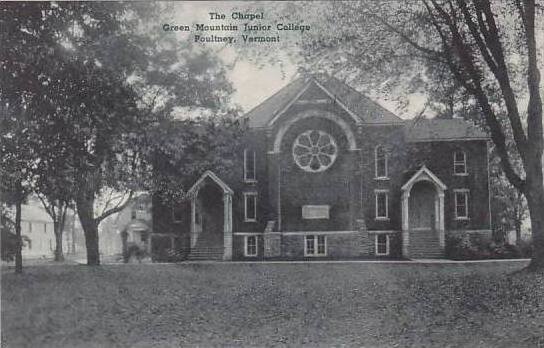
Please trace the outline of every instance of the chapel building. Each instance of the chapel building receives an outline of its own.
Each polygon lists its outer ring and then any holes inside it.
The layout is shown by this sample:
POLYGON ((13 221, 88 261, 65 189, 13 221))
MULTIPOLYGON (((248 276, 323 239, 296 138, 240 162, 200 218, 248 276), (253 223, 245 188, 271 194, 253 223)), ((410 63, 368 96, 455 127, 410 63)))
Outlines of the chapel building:
POLYGON ((171 211, 154 203, 154 222, 156 235, 153 244, 154 250, 169 249, 179 257, 188 259, 265 260, 363 259, 368 258, 444 258, 447 236, 457 234, 490 237, 491 229, 488 160, 488 136, 472 124, 461 119, 428 119, 404 120, 334 77, 312 76, 295 80, 246 114, 249 127, 234 176, 224 177, 219 172, 207 171, 190 188, 187 202, 171 211))

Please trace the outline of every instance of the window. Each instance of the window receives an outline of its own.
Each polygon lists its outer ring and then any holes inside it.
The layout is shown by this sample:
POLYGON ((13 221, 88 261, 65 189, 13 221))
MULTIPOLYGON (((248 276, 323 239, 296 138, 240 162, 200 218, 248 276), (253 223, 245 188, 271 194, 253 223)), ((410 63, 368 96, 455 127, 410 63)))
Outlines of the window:
POLYGON ((131 212, 131 219, 136 219, 137 217, 136 210, 133 209, 131 212))
POLYGON ((146 218, 146 214, 147 210, 145 204, 141 203, 137 206, 135 214, 135 218, 145 220, 146 218))
POLYGON ((385 147, 380 145, 375 148, 375 175, 376 179, 387 179, 388 177, 388 161, 386 149, 384 148, 385 147))
POLYGON ((454 174, 457 175, 467 175, 466 160, 466 156, 465 152, 461 151, 457 151, 455 152, 454 153, 454 174))
POLYGON ((376 234, 375 237, 375 254, 378 256, 384 256, 389 255, 389 235, 383 234, 376 234))
POLYGON ((172 221, 175 223, 180 223, 183 219, 183 210, 181 204, 177 204, 172 207, 172 221))
POLYGON ((244 151, 244 181, 249 182, 257 181, 256 180, 256 158, 255 151, 254 151, 246 149, 244 151))
POLYGON ((257 236, 246 236, 245 239, 245 251, 244 255, 247 257, 252 257, 257 256, 257 236))
POLYGON ((141 232, 140 235, 140 241, 143 243, 147 243, 147 233, 143 232, 141 232))
POLYGON ((294 160, 298 167, 307 172, 315 173, 324 171, 333 165, 337 156, 338 150, 337 144, 331 135, 321 130, 307 130, 299 135, 294 141, 292 151, 294 160))
POLYGON ((248 192, 244 193, 244 208, 245 215, 244 220, 247 222, 253 222, 257 220, 257 193, 255 192, 248 192))
POLYGON ((388 214, 388 191, 386 190, 376 190, 375 193, 375 205, 376 203, 375 212, 376 216, 375 214, 377 220, 387 220, 389 219, 388 214))
POLYGON ((325 256, 327 247, 326 240, 326 236, 322 235, 309 235, 305 237, 305 243, 304 256, 325 256))
POLYGON ((458 190, 454 190, 455 204, 455 215, 456 219, 468 219, 468 190, 464 189, 460 189, 458 190))

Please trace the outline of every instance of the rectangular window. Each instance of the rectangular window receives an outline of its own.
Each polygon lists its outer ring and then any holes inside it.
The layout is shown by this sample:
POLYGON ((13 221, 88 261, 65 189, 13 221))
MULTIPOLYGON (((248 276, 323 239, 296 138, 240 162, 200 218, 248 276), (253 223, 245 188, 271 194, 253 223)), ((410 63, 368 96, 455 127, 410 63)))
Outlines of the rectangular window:
POLYGON ((376 190, 375 193, 375 202, 376 206, 375 209, 376 219, 379 220, 386 220, 389 218, 388 215, 388 191, 386 190, 376 190))
POLYGON ((244 193, 244 208, 245 216, 244 220, 247 222, 253 222, 257 220, 257 193, 255 192, 248 192, 244 193))
POLYGON ((313 235, 309 235, 311 236, 306 236, 305 241, 306 246, 305 255, 314 255, 315 253, 315 249, 314 245, 315 243, 315 239, 313 235))
POLYGON ((455 201, 455 215, 456 219, 468 219, 468 190, 463 189, 461 190, 456 190, 454 191, 455 201))
POLYGON ((317 254, 320 255, 325 255, 326 253, 326 243, 325 236, 321 235, 318 235, 317 238, 317 254))
POLYGON ((243 254, 247 257, 252 257, 257 256, 257 236, 246 236, 245 239, 245 254, 243 254))
POLYGON ((376 234, 375 239, 375 254, 378 256, 384 256, 389 255, 389 235, 383 234, 376 234))
POLYGON ((136 210, 133 209, 131 212, 131 217, 132 219, 136 219, 137 217, 136 210))
POLYGON ((246 149, 244 151, 244 181, 248 182, 252 182, 256 181, 256 156, 255 151, 246 149))
POLYGON ((325 256, 327 252, 326 236, 322 235, 306 235, 305 238, 305 245, 304 256, 325 256))
POLYGON ((178 223, 182 222, 183 218, 183 210, 181 204, 175 204, 172 208, 172 222, 177 223, 178 223))
POLYGON ((467 174, 466 161, 466 156, 465 152, 461 151, 455 151, 454 154, 454 174, 457 175, 465 175, 467 174))
POLYGON ((377 146, 375 149, 375 175, 376 179, 387 179, 388 177, 388 170, 387 165, 388 167, 388 161, 386 149, 382 146, 377 146))

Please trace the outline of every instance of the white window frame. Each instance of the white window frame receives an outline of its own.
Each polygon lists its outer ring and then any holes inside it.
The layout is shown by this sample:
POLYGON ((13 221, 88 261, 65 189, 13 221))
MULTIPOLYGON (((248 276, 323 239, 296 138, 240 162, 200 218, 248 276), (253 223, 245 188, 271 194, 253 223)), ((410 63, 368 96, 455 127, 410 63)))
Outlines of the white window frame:
POLYGON ((468 175, 467 166, 467 156, 465 151, 460 150, 456 150, 453 154, 453 171, 454 175, 460 176, 464 176, 468 175), (460 152, 463 156, 463 161, 459 161, 456 159, 456 155, 460 152), (464 169, 464 172, 457 172, 457 167, 462 165, 464 169))
POLYGON ((244 149, 244 181, 252 183, 252 182, 256 182, 256 153, 254 150, 248 149, 244 149), (253 154, 253 178, 248 177, 248 162, 247 160, 248 156, 248 152, 253 154))
POLYGON ((320 257, 327 256, 328 245, 327 244, 327 235, 318 234, 316 235, 305 235, 304 238, 304 256, 307 257, 320 257), (313 241, 314 253, 309 254, 308 250, 307 245, 307 240, 309 237, 313 237, 313 241), (324 253, 319 253, 318 251, 318 247, 319 243, 317 238, 322 237, 324 241, 324 253))
POLYGON ((175 214, 176 207, 174 206, 172 206, 171 211, 171 218, 173 223, 181 223, 183 220, 183 218, 178 220, 176 218, 176 212, 175 214))
POLYGON ((376 190, 375 191, 375 220, 388 221, 389 219, 389 209, 388 204, 389 206, 389 200, 388 198, 389 194, 389 190, 385 189, 378 189, 376 190), (378 197, 381 193, 385 195, 385 209, 386 215, 384 216, 379 216, 378 214, 379 212, 378 197))
POLYGON ((244 256, 247 257, 254 257, 258 256, 258 239, 257 235, 248 235, 244 236, 244 256), (255 238, 255 253, 250 254, 248 251, 249 242, 248 244, 249 237, 250 238, 255 238))
POLYGON ((378 256, 388 256, 390 252, 390 236, 386 234, 375 234, 375 255, 378 256), (378 240, 379 236, 385 236, 386 238, 386 252, 384 253, 380 253, 379 251, 378 244, 378 240))
POLYGON ((257 220, 257 202, 258 204, 257 196, 257 192, 245 192, 243 193, 244 199, 244 221, 247 222, 256 222, 257 220), (254 217, 252 218, 248 218, 248 197, 254 197, 255 201, 254 206, 254 217))
POLYGON ((469 220, 469 190, 467 189, 454 189, 454 215, 456 220, 469 220), (459 216, 458 214, 458 210, 457 208, 458 204, 457 197, 458 199, 458 194, 463 194, 465 198, 465 211, 466 215, 464 216, 459 216))
POLYGON ((381 145, 377 145, 374 150, 375 168, 375 179, 378 180, 389 180, 388 171, 388 154, 385 148, 385 146, 381 145), (380 176, 378 172, 378 150, 383 148, 384 154, 385 163, 384 167, 385 175, 380 176))

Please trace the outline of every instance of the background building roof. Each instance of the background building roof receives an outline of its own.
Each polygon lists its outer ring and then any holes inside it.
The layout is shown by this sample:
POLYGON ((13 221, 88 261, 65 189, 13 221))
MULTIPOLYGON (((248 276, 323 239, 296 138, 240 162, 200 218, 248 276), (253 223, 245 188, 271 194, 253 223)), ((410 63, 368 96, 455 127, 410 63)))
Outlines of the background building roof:
POLYGON ((405 133, 408 141, 422 141, 445 140, 456 140, 479 139, 484 140, 490 138, 487 134, 473 124, 461 119, 421 119, 405 121, 405 133))

